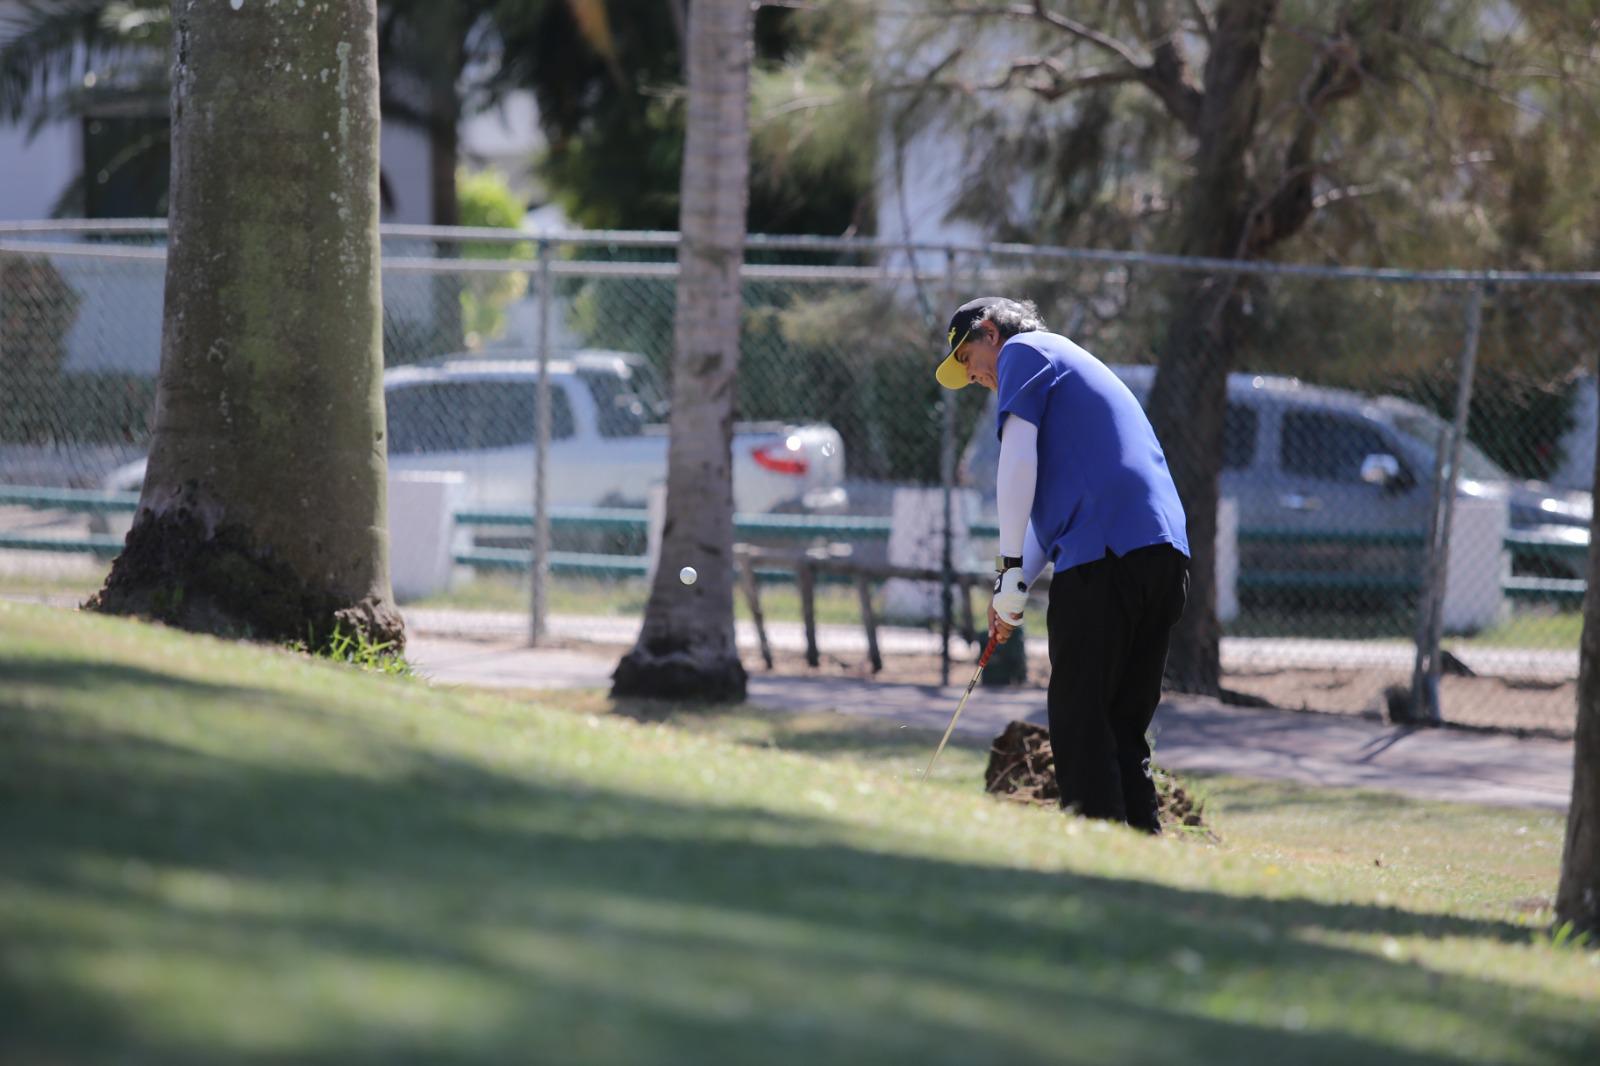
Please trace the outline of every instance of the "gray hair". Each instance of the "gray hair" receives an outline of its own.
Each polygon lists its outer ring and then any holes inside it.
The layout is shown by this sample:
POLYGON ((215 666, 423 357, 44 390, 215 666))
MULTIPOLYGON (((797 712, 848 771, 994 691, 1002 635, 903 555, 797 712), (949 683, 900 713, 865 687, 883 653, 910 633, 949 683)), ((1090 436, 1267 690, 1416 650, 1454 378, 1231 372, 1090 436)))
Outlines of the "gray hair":
POLYGON ((1005 299, 985 308, 978 322, 988 321, 994 323, 1003 341, 1020 333, 1035 331, 1043 331, 1047 329, 1034 302, 1005 299))

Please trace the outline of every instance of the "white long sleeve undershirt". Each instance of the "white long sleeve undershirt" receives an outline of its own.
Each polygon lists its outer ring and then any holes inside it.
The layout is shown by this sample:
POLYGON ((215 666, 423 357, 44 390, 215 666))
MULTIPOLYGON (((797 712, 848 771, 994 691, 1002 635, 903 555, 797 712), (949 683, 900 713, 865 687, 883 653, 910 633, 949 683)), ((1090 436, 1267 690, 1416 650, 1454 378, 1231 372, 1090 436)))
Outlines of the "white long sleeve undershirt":
POLYGON ((996 484, 999 521, 999 546, 1001 555, 1020 556, 1024 559, 1024 579, 1030 584, 1036 579, 1044 563, 1044 553, 1029 518, 1035 496, 1037 477, 1037 426, 1011 413, 1006 418, 1002 432, 996 484))
POLYGON ((1023 561, 1022 567, 1024 582, 1031 587, 1039 576, 1048 560, 1045 551, 1038 538, 1034 525, 1030 520, 1027 525, 1026 537, 1022 555, 1023 561))

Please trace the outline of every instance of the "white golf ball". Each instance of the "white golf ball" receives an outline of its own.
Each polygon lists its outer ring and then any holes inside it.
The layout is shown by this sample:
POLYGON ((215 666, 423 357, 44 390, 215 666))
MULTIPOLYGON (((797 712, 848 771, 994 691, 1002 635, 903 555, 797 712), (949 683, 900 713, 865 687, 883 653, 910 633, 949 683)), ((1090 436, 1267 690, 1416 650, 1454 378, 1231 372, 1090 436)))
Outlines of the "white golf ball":
POLYGON ((691 585, 696 582, 698 575, 696 569, 690 566, 685 566, 680 570, 679 575, 680 581, 686 585, 691 585))

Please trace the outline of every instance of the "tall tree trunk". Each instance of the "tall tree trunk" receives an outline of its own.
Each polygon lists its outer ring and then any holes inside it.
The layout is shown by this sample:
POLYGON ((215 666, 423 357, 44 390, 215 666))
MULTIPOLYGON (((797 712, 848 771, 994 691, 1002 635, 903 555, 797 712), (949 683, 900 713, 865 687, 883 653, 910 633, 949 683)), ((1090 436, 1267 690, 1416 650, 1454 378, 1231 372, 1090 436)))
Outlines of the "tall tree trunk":
MULTIPOLYGON (((459 225, 460 216, 457 183, 462 103, 459 83, 465 61, 467 18, 451 4, 438 4, 422 16, 421 27, 438 43, 437 52, 429 57, 433 65, 427 77, 427 132, 429 147, 430 225, 453 227, 459 225)), ((433 278, 435 354, 443 355, 459 352, 466 344, 462 303, 464 279, 460 273, 440 273, 433 278)), ((462 250, 456 241, 439 241, 435 247, 439 258, 458 258, 462 250)))
MULTIPOLYGON (((1561 872, 1555 907, 1557 922, 1571 922, 1575 928, 1600 938, 1600 596, 1593 591, 1600 588, 1600 553, 1591 548, 1586 576, 1589 594, 1585 596, 1574 761, 1574 775, 1561 872)), ((1600 524, 1591 524, 1591 546, 1600 532, 1600 524)), ((1600 499, 1600 469, 1596 471, 1594 490, 1600 499)))
POLYGON ((1227 382, 1236 343, 1237 302, 1232 293, 1232 277, 1182 282, 1177 313, 1168 330, 1150 400, 1151 417, 1184 506, 1191 557, 1188 605, 1172 633, 1165 684, 1180 691, 1214 696, 1220 692, 1220 623, 1217 617, 1215 550, 1220 469, 1216 458, 1222 455, 1227 382))
POLYGON ((376 0, 341 0, 305 5, 175 0, 172 183, 161 368, 153 445, 134 527, 92 607, 110 613, 147 615, 189 629, 265 639, 323 642, 338 628, 380 641, 403 641, 403 624, 392 603, 388 568, 378 226, 378 69, 376 55, 376 0))
MULTIPOLYGON (((457 199, 456 172, 458 161, 458 134, 454 119, 446 122, 436 116, 429 125, 431 225, 457 226, 459 222, 459 204, 457 199)), ((466 345, 462 295, 465 287, 463 274, 453 271, 435 274, 431 281, 433 313, 431 342, 427 347, 428 354, 436 357, 459 353, 466 345)), ((460 242, 450 239, 435 241, 435 253, 439 259, 458 259, 461 254, 460 242)))
MULTIPOLYGON (((1220 626, 1216 616, 1215 538, 1227 381, 1237 340, 1238 314, 1233 275, 1183 276, 1175 285, 1174 316, 1161 349, 1148 408, 1185 508, 1192 559, 1189 605, 1172 636, 1167 672, 1168 684, 1183 691, 1215 695, 1220 690, 1220 626)), ((1277 6, 1275 0, 1232 0, 1219 6, 1204 78, 1203 97, 1198 121, 1195 171, 1181 203, 1177 251, 1186 255, 1233 258, 1242 252, 1254 196, 1250 154, 1259 109, 1262 43, 1277 6)))
POLYGON ((459 160, 458 132, 456 120, 453 116, 447 121, 438 117, 429 125, 431 224, 441 226, 458 226, 460 216, 456 177, 459 160))
POLYGON ((638 643, 616 667, 613 694, 742 701, 747 681, 734 641, 733 600, 731 437, 738 364, 741 300, 740 282, 748 192, 748 83, 752 49, 752 5, 746 0, 697 0, 690 9, 688 118, 681 190, 679 264, 666 512, 660 556, 638 643), (699 581, 685 585, 678 576, 685 564, 698 570, 699 581))

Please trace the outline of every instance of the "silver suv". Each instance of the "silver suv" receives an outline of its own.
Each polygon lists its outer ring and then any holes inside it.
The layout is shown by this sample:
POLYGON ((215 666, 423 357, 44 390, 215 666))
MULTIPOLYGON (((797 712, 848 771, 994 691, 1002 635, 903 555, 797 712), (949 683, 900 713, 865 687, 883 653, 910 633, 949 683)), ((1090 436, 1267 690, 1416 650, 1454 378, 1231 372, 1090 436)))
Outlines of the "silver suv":
MULTIPOLYGON (((1401 593, 1414 588, 1420 571, 1420 538, 1428 522, 1436 447, 1447 423, 1419 405, 1391 396, 1369 397, 1351 391, 1307 385, 1295 378, 1234 373, 1229 376, 1220 493, 1238 502, 1241 592, 1297 589, 1302 592, 1401 593)), ((1514 543, 1514 570, 1540 576, 1581 577, 1592 506, 1591 495, 1515 479, 1469 441, 1464 443, 1458 492, 1463 496, 1506 500, 1514 543)), ((992 400, 961 461, 964 482, 981 490, 992 509, 994 468, 998 455, 992 400)), ((1114 366, 1115 372, 1145 404, 1155 372, 1150 366, 1114 366)))

